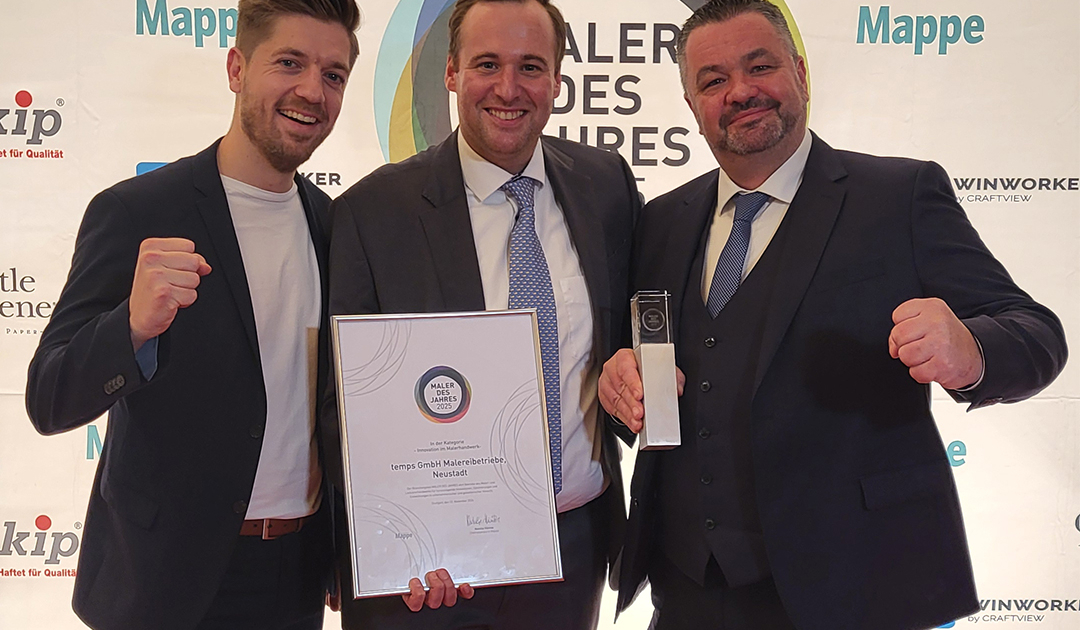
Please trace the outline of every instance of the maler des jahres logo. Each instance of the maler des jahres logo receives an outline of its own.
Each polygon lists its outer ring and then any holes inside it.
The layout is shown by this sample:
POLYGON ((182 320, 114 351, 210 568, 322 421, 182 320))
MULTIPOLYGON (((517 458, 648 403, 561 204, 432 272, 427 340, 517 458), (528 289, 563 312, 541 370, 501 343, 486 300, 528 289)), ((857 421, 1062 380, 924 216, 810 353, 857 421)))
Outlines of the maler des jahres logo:
MULTIPOLYGON (((398 162, 442 141, 452 132, 449 97, 444 81, 449 41, 448 24, 455 0, 399 0, 382 36, 377 57, 373 91, 375 119, 379 142, 384 159, 390 162, 398 162)), ((672 20, 680 22, 689 16, 685 9, 693 11, 705 4, 706 0, 663 0, 672 6, 672 20)), ((805 57, 805 48, 798 28, 785 1, 772 0, 786 16, 799 53, 805 57)), ((570 3, 563 1, 564 13, 573 27, 570 3)), ((637 0, 645 3, 657 0, 637 0)))
POLYGON ((461 373, 449 366, 436 366, 424 373, 416 383, 415 398, 421 414, 433 423, 448 424, 461 420, 469 410, 472 394, 471 386, 461 373))

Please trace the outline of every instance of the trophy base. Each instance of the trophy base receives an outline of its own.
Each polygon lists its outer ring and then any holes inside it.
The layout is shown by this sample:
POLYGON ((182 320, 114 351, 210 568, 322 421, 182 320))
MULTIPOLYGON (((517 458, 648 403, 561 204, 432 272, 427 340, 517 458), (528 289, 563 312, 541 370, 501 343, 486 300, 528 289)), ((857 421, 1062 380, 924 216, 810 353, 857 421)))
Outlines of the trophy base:
POLYGON ((681 435, 679 414, 674 343, 646 343, 638 346, 635 350, 644 390, 644 426, 638 437, 639 441, 639 450, 668 450, 681 445, 681 435))

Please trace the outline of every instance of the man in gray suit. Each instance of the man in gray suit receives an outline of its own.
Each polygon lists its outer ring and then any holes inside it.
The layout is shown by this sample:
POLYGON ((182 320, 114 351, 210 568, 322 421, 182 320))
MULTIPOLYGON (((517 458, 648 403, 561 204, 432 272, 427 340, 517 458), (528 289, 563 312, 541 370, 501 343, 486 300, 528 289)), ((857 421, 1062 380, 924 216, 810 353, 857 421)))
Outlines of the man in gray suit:
MULTIPOLYGON (((396 598, 344 602, 343 625, 347 628, 595 628, 606 568, 617 551, 625 516, 614 436, 600 419, 596 391, 601 362, 617 348, 627 311, 628 269, 632 232, 640 203, 633 177, 625 162, 616 154, 541 135, 561 86, 560 65, 565 47, 566 26, 559 11, 545 0, 459 0, 450 19, 450 48, 445 78, 447 88, 457 94, 460 129, 440 144, 399 164, 383 166, 335 201, 331 255, 331 314, 475 311, 527 307, 538 308, 550 429, 562 438, 553 440, 554 473, 564 582, 481 589, 471 601, 411 615, 396 598), (521 294, 522 273, 541 287, 540 297, 521 294), (528 251, 527 263, 515 257, 528 251)), ((347 581, 347 558, 340 558, 347 581)))

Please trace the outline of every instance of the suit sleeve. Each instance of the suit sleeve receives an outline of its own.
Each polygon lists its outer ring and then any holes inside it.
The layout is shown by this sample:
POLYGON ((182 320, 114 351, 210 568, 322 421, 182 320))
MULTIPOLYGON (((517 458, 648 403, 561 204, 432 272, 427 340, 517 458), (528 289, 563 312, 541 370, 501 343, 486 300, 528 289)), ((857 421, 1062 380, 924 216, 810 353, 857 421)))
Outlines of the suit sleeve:
POLYGON ((68 279, 49 323, 44 330, 37 350, 29 366, 26 396, 28 416, 41 434, 55 434, 87 424, 107 411, 112 405, 144 384, 130 338, 128 303, 140 241, 135 232, 133 214, 114 193, 106 191, 96 196, 89 205, 80 227, 68 279))
MULTIPOLYGON (((630 267, 636 253, 636 228, 641 215, 643 203, 643 197, 637 189, 635 176, 624 158, 620 157, 620 162, 629 198, 631 246, 630 254, 626 262, 627 291, 625 295, 632 296, 634 291, 631 282, 633 275, 630 267)), ((607 413, 601 404, 601 413, 605 417, 610 428, 626 445, 632 447, 638 437, 624 423, 607 413)), ((615 334, 619 336, 614 348, 618 349, 631 347, 632 334, 629 313, 629 304, 626 304, 626 315, 621 319, 624 323, 615 334)), ((612 307, 617 308, 617 304, 612 307)))
POLYGON ((917 174, 912 209, 912 236, 917 270, 925 295, 942 298, 981 343, 985 361, 984 378, 977 388, 966 391, 949 393, 958 401, 971 403, 969 410, 1000 402, 1016 402, 1032 396, 1049 385, 1062 369, 1068 355, 1062 324, 1053 312, 1036 302, 1016 285, 1005 269, 986 248, 957 201, 946 172, 933 162, 923 164, 917 174))
MULTIPOLYGON (((330 210, 332 224, 329 255, 329 311, 331 316, 378 313, 378 303, 374 288, 374 284, 354 212, 345 196, 337 198, 331 205, 330 210)), ((327 380, 319 414, 328 429, 325 434, 329 472, 332 480, 339 489, 344 490, 344 480, 341 459, 341 452, 339 418, 336 394, 336 369, 327 380)))

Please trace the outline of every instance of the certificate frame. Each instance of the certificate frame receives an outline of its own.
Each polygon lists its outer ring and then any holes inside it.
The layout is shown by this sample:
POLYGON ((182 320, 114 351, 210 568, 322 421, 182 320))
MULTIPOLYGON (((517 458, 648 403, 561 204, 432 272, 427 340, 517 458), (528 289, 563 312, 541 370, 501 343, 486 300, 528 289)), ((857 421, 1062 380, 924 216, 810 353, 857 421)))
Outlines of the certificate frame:
POLYGON ((350 315, 332 316, 332 338, 354 599, 408 593, 408 580, 440 567, 448 569, 457 584, 468 583, 475 587, 558 581, 562 573, 536 309, 445 313, 350 315))

